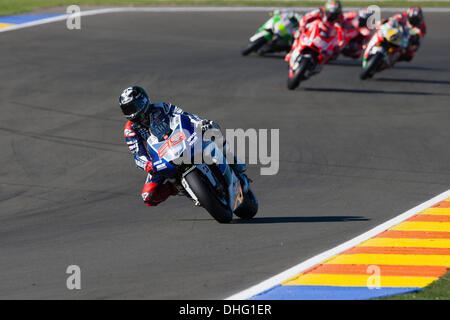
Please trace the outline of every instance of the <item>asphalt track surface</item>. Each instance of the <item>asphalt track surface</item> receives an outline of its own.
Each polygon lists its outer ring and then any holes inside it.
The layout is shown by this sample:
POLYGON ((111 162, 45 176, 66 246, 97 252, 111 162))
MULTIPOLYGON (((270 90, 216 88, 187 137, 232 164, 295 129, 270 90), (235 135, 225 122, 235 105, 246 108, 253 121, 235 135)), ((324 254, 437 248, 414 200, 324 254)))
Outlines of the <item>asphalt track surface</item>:
POLYGON ((363 82, 358 79, 359 63, 341 59, 294 91, 286 90, 287 66, 281 58, 240 57, 239 48, 267 17, 267 13, 235 13, 123 13, 84 17, 81 31, 68 31, 62 22, 3 33, 0 37, 2 47, 0 99, 2 113, 0 119, 0 298, 81 299, 89 298, 112 299, 221 299, 257 283, 306 259, 352 238, 448 189, 450 184, 450 76, 450 23, 447 14, 427 14, 429 33, 414 61, 376 75, 374 80, 363 82), (225 128, 280 128, 280 172, 273 176, 260 176, 257 165, 249 169, 260 204, 259 215, 250 223, 217 224, 203 209, 194 207, 186 198, 174 197, 156 208, 147 208, 139 196, 146 176, 135 167, 122 136, 124 122, 117 105, 118 93, 132 83, 147 87, 154 101, 169 101, 203 117, 216 120, 225 128), (82 290, 69 291, 66 287, 66 267, 77 264, 82 270, 82 290))

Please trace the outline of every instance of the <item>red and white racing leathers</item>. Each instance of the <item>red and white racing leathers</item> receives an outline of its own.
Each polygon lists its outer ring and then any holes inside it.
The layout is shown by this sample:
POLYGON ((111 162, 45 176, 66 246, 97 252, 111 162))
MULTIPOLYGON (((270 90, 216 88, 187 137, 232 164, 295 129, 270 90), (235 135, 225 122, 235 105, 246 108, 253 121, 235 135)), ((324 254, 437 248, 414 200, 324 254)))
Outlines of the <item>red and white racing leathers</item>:
POLYGON ((303 16, 299 23, 299 30, 294 33, 294 40, 291 51, 285 56, 285 61, 289 61, 292 51, 296 46, 297 48, 300 35, 307 30, 314 21, 318 20, 322 20, 324 26, 328 29, 330 33, 337 35, 338 39, 338 47, 334 48, 334 52, 322 52, 319 58, 319 64, 316 71, 318 72, 320 69, 320 65, 325 63, 331 58, 336 55, 338 55, 345 45, 344 27, 342 27, 343 19, 342 14, 339 18, 332 22, 327 21, 322 8, 311 11, 303 16))
MULTIPOLYGON (((325 16, 322 7, 318 9, 314 10, 304 15, 301 19, 299 23, 299 31, 302 32, 308 27, 308 25, 318 19, 320 19, 324 20, 325 16)), ((332 23, 338 24, 342 24, 342 16, 337 19, 332 23)))
POLYGON ((407 12, 403 12, 395 15, 390 18, 386 23, 390 23, 393 21, 397 21, 407 28, 410 32, 411 36, 410 42, 408 47, 400 58, 399 60, 410 61, 414 58, 415 52, 419 49, 420 45, 420 38, 425 37, 427 27, 424 21, 423 21, 418 28, 414 26, 409 23, 407 15, 407 12))
POLYGON ((355 59, 360 57, 367 43, 370 39, 371 32, 366 26, 362 27, 360 25, 360 21, 358 12, 353 11, 351 12, 347 12, 343 14, 342 25, 344 32, 344 47, 342 51, 343 54, 350 57, 355 59))

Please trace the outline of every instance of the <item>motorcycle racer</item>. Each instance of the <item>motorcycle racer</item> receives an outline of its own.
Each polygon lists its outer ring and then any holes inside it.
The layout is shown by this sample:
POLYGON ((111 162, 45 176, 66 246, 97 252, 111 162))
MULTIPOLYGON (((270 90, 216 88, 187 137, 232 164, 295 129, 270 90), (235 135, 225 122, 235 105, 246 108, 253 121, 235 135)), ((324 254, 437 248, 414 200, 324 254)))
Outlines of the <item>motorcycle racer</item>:
POLYGON ((395 20, 401 24, 408 30, 410 35, 408 48, 404 51, 403 55, 399 59, 399 61, 411 61, 418 50, 420 46, 420 38, 425 36, 426 32, 426 26, 422 9, 417 6, 409 8, 407 11, 397 14, 390 18, 386 23, 392 24, 395 20))
POLYGON ((403 54, 407 48, 409 43, 409 34, 404 25, 397 21, 395 19, 389 23, 384 23, 380 25, 365 49, 360 77, 363 80, 370 78, 377 72, 387 69, 392 68, 403 54))
MULTIPOLYGON (((292 44, 293 36, 294 32, 297 30, 301 16, 297 13, 293 11, 289 10, 276 10, 272 12, 272 17, 275 17, 274 26, 273 25, 274 30, 278 36, 279 42, 283 42, 279 46, 288 50, 292 44)), ((262 48, 258 51, 263 52, 266 47, 270 48, 273 44, 269 43, 262 48)), ((278 40, 276 39, 272 39, 272 43, 278 40)))
POLYGON ((324 6, 305 15, 300 21, 299 30, 294 33, 295 39, 290 52, 285 56, 285 61, 289 61, 300 40, 300 36, 319 19, 321 21, 324 29, 320 32, 327 38, 334 37, 336 36, 338 40, 337 46, 333 47, 333 51, 322 51, 319 62, 311 73, 316 74, 322 70, 322 65, 328 62, 329 60, 338 55, 344 46, 345 42, 344 34, 344 30, 341 25, 343 17, 342 12, 342 5, 340 1, 328 0, 324 6))
POLYGON ((299 26, 299 22, 301 19, 301 15, 298 13, 294 11, 288 10, 274 10, 273 15, 279 14, 285 30, 284 34, 291 36, 299 26))
POLYGON ((293 41, 293 34, 298 28, 301 15, 291 10, 275 10, 270 13, 270 19, 265 22, 250 39, 250 43, 241 49, 241 55, 247 55, 254 51, 256 51, 259 55, 263 55, 267 53, 282 51, 289 51, 293 41))
POLYGON ((323 20, 324 23, 333 24, 342 24, 343 15, 342 14, 342 5, 341 1, 327 0, 324 6, 318 9, 314 10, 307 14, 302 17, 299 24, 299 29, 300 33, 307 29, 309 25, 316 20, 319 19, 323 20))
MULTIPOLYGON (((164 178, 153 172, 153 163, 147 148, 147 140, 149 139, 155 143, 161 141, 166 140, 171 117, 181 114, 189 117, 192 123, 196 126, 200 126, 203 132, 212 128, 218 128, 217 124, 212 121, 200 118, 196 115, 185 112, 179 107, 166 102, 151 103, 149 96, 143 88, 138 86, 133 86, 124 90, 119 97, 119 104, 124 115, 127 120, 124 130, 124 136, 129 149, 133 155, 137 167, 147 172, 147 177, 142 192, 142 196, 143 200, 147 206, 155 206, 164 201, 171 195, 178 195, 178 189, 171 183, 165 183, 164 178)), ((246 164, 238 163, 235 158, 235 163, 230 165, 237 173, 241 177, 246 169, 246 164)))
POLYGON ((362 9, 358 11, 354 11, 343 13, 342 26, 344 30, 345 46, 341 52, 346 56, 356 59, 360 57, 366 45, 370 38, 371 32, 367 25, 368 18, 374 13, 366 9, 362 9))

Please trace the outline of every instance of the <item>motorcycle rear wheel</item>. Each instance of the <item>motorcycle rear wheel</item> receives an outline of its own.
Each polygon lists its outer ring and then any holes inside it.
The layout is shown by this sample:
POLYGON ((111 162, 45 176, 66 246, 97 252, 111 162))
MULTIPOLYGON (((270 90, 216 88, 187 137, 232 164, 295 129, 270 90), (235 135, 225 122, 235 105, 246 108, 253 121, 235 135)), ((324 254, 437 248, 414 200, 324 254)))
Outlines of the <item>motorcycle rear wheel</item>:
POLYGON ((186 175, 185 178, 189 186, 193 192, 197 197, 200 203, 209 213, 214 219, 220 223, 227 223, 232 222, 233 212, 220 201, 215 191, 208 181, 196 170, 194 170, 186 175))
POLYGON ((244 201, 242 205, 237 209, 235 210, 234 214, 240 218, 243 219, 247 220, 251 219, 257 214, 258 210, 258 202, 255 196, 251 190, 249 189, 247 193, 244 196, 244 201))
POLYGON ((291 44, 290 46, 289 43, 278 36, 274 36, 272 40, 267 42, 267 43, 257 50, 257 54, 261 56, 262 56, 269 53, 284 52, 285 51, 289 52, 291 48, 291 44))
POLYGON ((267 40, 263 37, 262 37, 258 39, 252 42, 251 42, 241 49, 241 53, 244 57, 252 52, 256 51, 262 47, 263 45, 267 43, 267 40))

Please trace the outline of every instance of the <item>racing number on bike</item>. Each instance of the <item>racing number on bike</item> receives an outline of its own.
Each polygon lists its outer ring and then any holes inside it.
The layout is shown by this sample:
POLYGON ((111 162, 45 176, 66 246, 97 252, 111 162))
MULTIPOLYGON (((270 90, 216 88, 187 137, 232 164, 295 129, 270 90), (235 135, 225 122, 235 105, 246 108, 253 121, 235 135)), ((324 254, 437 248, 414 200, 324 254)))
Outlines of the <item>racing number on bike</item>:
POLYGON ((158 150, 158 154, 159 158, 163 158, 170 149, 175 146, 181 142, 186 138, 183 132, 180 132, 176 134, 164 143, 158 150))

